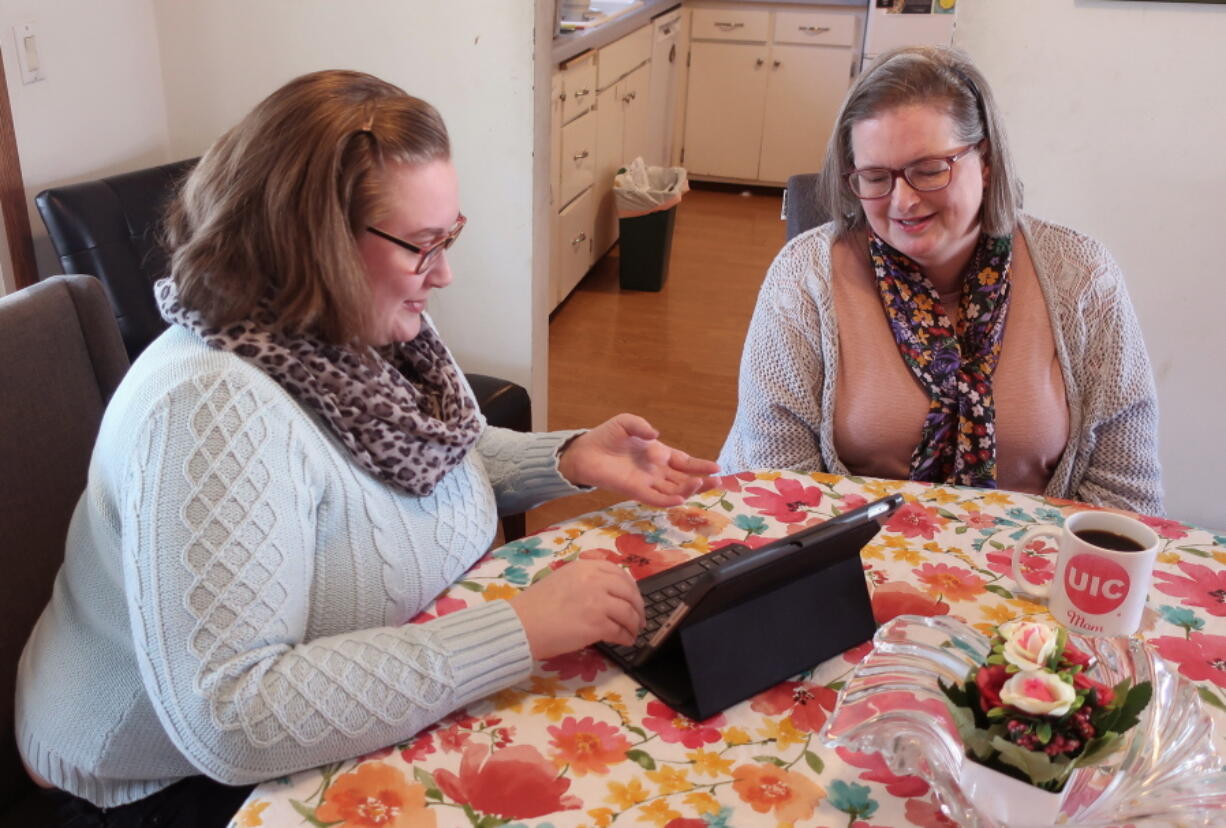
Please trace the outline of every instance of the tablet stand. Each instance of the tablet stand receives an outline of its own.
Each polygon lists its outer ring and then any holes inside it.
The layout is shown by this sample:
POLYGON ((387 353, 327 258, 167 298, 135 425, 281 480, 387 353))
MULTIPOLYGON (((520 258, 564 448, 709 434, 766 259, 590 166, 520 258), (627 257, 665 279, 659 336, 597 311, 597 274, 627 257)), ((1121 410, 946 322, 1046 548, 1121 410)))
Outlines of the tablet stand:
MULTIPOLYGON (((676 637, 678 651, 662 653, 637 669, 646 683, 676 690, 668 700, 676 710, 700 721, 871 638, 876 628, 860 556, 855 555, 759 594, 708 618, 683 625, 676 637)), ((866 531, 869 538, 878 531, 875 524, 866 531)))

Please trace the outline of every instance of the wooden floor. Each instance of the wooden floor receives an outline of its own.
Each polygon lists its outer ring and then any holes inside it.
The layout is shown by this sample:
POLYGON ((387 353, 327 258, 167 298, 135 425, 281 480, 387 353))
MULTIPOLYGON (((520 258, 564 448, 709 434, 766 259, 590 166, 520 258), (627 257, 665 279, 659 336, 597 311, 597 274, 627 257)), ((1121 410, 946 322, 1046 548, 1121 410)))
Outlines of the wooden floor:
MULTIPOLYGON (((621 291, 618 286, 618 250, 616 246, 594 268, 553 315, 550 323, 549 428, 558 429, 592 426, 623 410, 644 416, 660 430, 664 440, 692 454, 714 459, 732 422, 736 401, 736 378, 744 336, 766 268, 785 240, 785 225, 780 219, 780 198, 777 193, 743 196, 736 192, 696 189, 687 194, 678 209, 668 278, 661 292, 621 291)), ((528 531, 535 531, 572 516, 611 504, 621 499, 601 492, 557 500, 528 514, 528 531)))

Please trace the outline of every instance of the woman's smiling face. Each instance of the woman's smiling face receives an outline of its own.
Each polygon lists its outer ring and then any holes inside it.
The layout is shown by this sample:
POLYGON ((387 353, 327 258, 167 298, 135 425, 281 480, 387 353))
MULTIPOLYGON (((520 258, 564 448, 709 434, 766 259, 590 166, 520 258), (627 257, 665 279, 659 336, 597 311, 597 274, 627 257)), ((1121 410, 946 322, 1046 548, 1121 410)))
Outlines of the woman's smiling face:
MULTIPOLYGON (((358 251, 364 265, 374 307, 372 341, 378 345, 409 341, 417 336, 430 291, 450 285, 452 276, 446 252, 440 251, 422 274, 415 273, 421 256, 371 232, 363 232, 358 237, 358 251)), ((441 159, 417 165, 397 164, 388 170, 384 184, 390 209, 378 222, 379 229, 424 248, 446 235, 456 224, 459 216, 458 187, 455 169, 450 161, 441 159)))
MULTIPOLYGON (((953 164, 949 186, 932 192, 918 192, 901 176, 895 180, 892 192, 883 198, 861 200, 868 224, 881 239, 916 262, 930 278, 951 272, 958 276, 978 241, 980 214, 988 172, 979 151, 972 151, 953 164)), ((850 128, 854 168, 879 167, 898 170, 922 158, 951 156, 967 146, 957 135, 953 119, 940 108, 922 104, 891 108, 872 118, 857 122, 850 128)))

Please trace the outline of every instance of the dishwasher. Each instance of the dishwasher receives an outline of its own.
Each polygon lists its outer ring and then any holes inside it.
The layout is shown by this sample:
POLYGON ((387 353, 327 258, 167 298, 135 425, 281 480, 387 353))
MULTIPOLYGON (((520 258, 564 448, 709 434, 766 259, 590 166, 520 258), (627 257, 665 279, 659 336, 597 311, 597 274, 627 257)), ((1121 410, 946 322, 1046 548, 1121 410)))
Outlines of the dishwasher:
POLYGON ((645 158, 649 165, 668 166, 672 164, 672 149, 676 119, 672 115, 678 105, 678 80, 683 56, 679 53, 678 46, 682 25, 681 10, 677 8, 662 15, 653 22, 653 42, 649 88, 649 109, 648 146, 649 157, 645 158))

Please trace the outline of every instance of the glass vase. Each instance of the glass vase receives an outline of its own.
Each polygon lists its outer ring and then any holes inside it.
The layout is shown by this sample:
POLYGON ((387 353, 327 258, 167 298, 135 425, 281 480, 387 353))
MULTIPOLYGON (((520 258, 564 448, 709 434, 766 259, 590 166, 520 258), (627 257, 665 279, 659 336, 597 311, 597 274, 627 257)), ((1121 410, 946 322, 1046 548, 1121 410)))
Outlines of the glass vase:
POLYGON ((1069 642, 1093 659, 1090 675, 1111 687, 1123 678, 1153 683, 1153 695, 1137 726, 1123 734, 1120 749, 1099 765, 1074 770, 1052 812, 1039 814, 1038 803, 1049 793, 986 768, 994 782, 981 781, 977 764, 968 759, 937 682, 962 683, 971 669, 982 664, 990 652, 990 640, 970 626, 950 616, 899 616, 881 627, 874 638, 874 647, 841 689, 836 707, 820 734, 827 746, 881 754, 892 773, 920 776, 935 789, 945 815, 961 826, 1019 826, 1060 824, 1086 826, 1209 826, 1226 824, 1226 770, 1214 740, 1214 721, 1201 703, 1195 685, 1176 673, 1142 640, 1135 638, 1091 638, 1069 633, 1069 642), (1032 803, 1021 812, 1001 810, 992 803, 1006 788, 1005 781, 1019 784, 1032 803))

